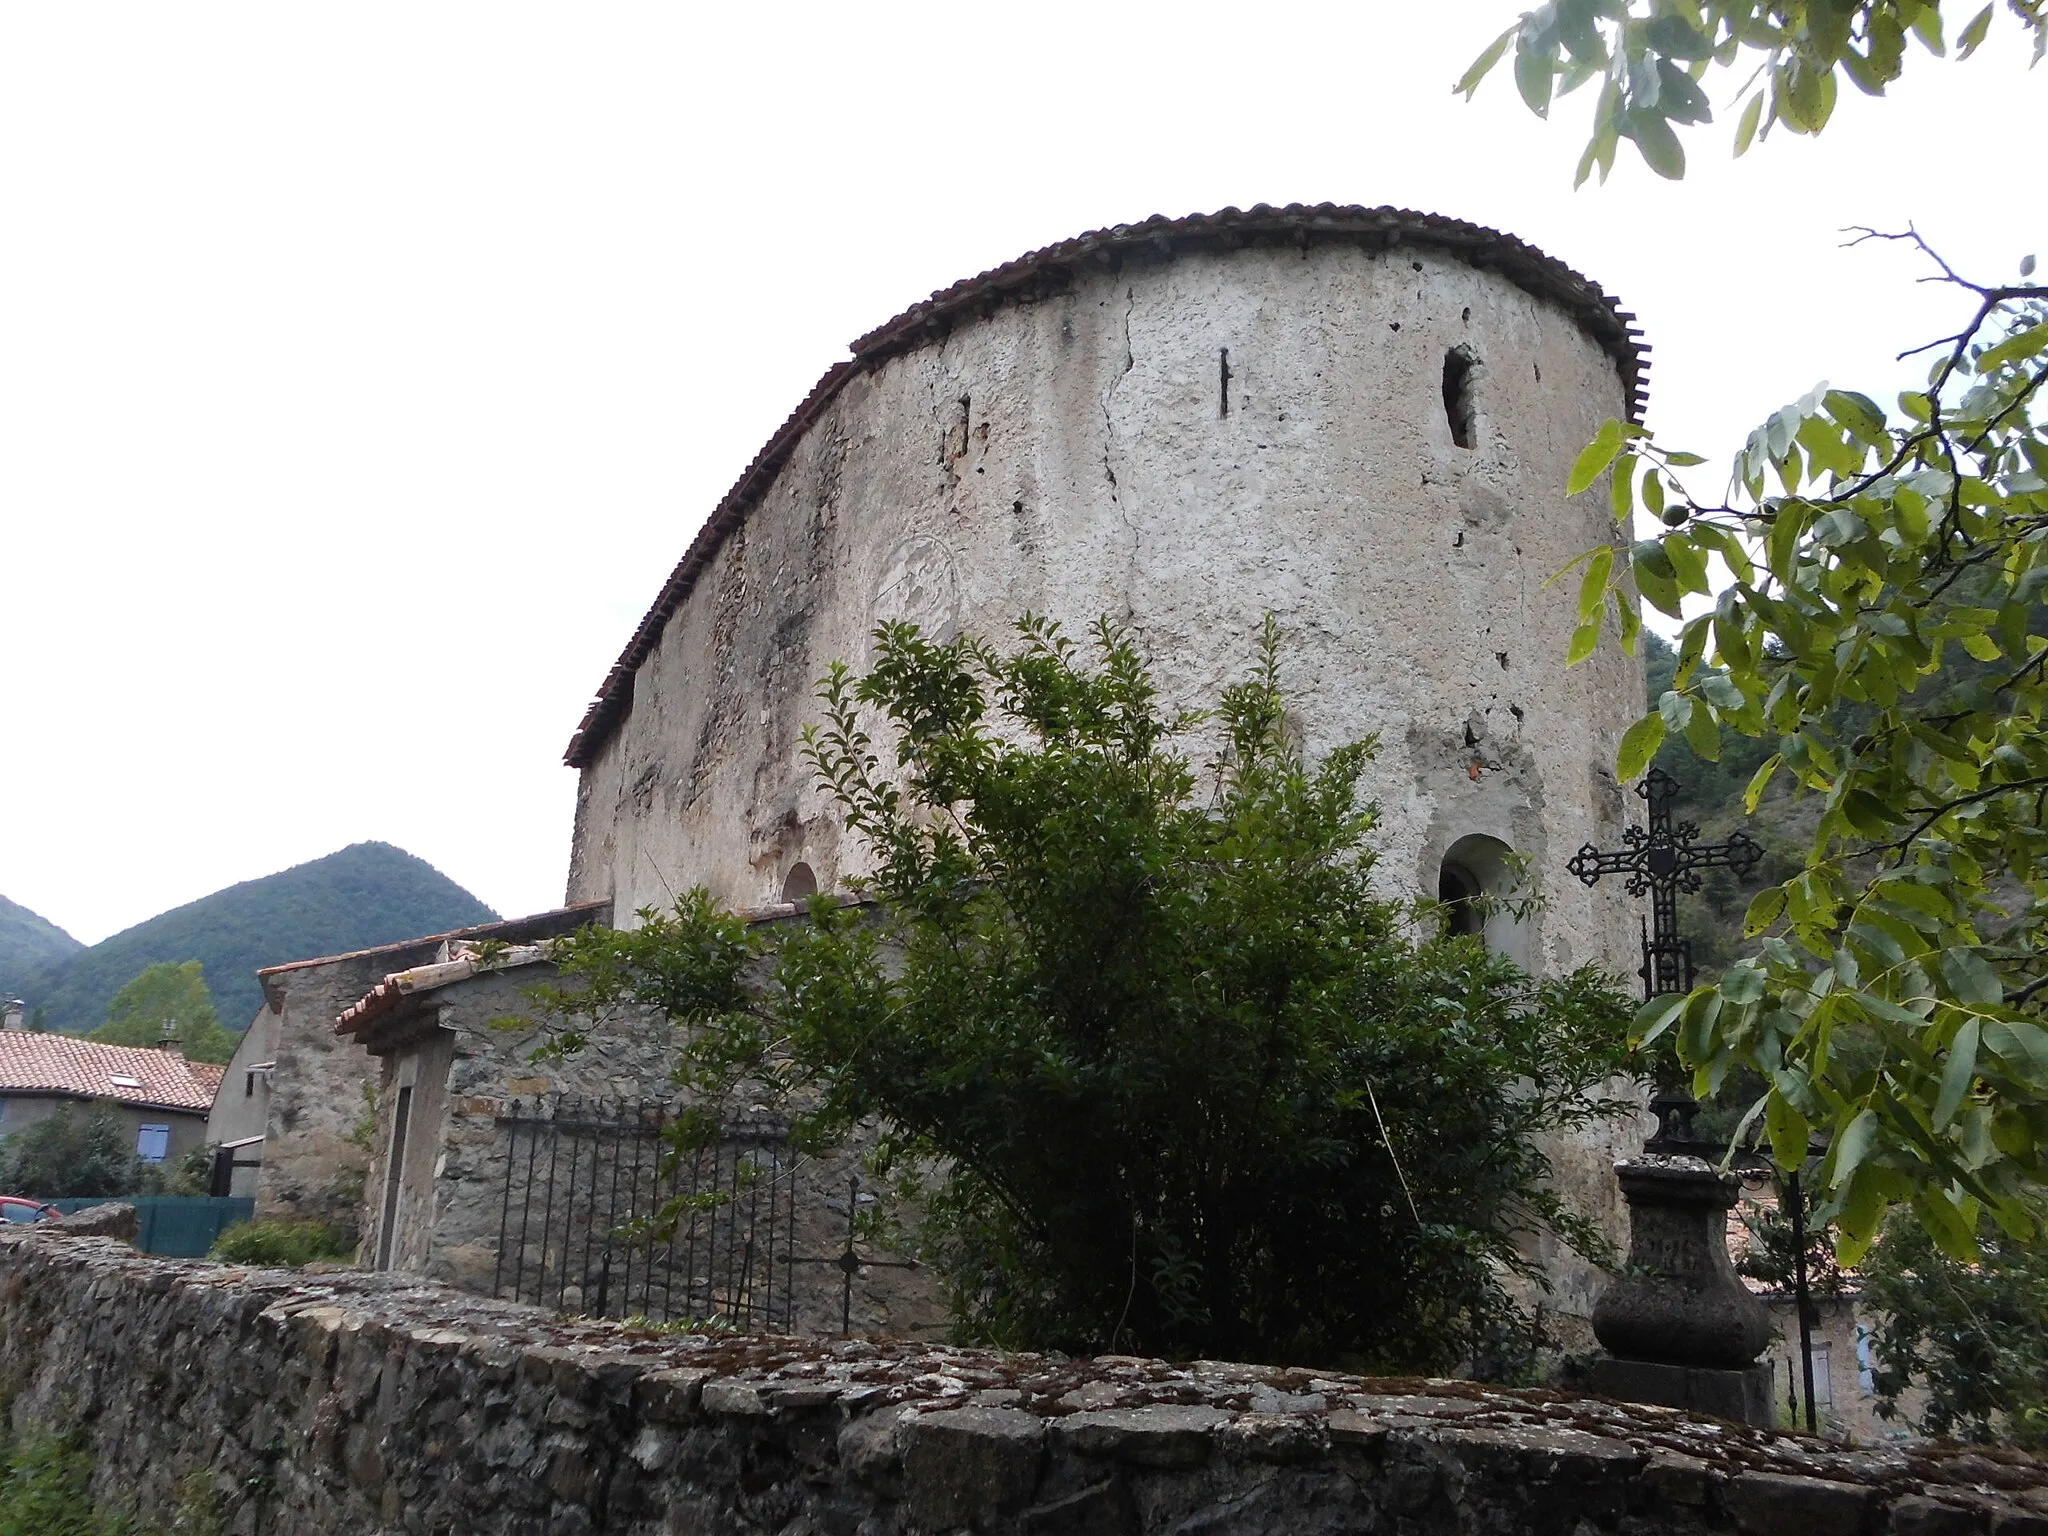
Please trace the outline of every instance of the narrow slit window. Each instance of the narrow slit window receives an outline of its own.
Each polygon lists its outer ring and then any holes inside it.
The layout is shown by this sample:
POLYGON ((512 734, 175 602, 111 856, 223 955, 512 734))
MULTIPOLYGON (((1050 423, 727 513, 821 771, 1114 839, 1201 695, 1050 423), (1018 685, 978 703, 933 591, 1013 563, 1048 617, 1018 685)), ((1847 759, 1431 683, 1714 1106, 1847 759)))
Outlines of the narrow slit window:
POLYGON ((395 1230, 399 1208, 413 1089, 405 1085, 398 1090, 394 1113, 392 1136, 389 1151, 379 1234, 376 1269, 383 1270, 391 1268, 395 1247, 395 1230))
POLYGON ((1477 359, 1468 348, 1461 346, 1447 351, 1444 359, 1442 379, 1443 402, 1454 445, 1464 449, 1474 448, 1476 439, 1476 403, 1474 398, 1478 369, 1477 359))

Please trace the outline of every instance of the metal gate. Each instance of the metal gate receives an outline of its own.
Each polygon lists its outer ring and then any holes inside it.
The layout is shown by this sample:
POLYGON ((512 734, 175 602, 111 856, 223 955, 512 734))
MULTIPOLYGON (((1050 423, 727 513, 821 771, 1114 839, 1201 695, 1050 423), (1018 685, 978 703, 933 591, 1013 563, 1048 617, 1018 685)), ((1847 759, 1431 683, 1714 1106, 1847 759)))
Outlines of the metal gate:
POLYGON ((792 1233, 795 1213, 795 1167, 785 1123, 767 1120, 726 1126, 717 1141, 676 1155, 667 1137, 674 1118, 669 1106, 559 1098, 516 1103, 496 1121, 506 1136, 506 1160, 494 1295, 593 1317, 645 1317, 653 1321, 719 1318, 747 1331, 790 1332, 794 1322, 792 1233), (684 1206, 673 1228, 655 1239, 655 1219, 680 1195, 684 1206))

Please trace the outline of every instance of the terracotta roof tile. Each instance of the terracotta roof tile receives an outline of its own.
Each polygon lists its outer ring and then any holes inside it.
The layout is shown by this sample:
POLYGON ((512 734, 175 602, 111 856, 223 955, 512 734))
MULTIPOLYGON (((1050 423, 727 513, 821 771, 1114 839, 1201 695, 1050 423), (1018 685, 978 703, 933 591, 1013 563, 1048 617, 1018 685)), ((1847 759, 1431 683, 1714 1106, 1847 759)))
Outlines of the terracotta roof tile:
POLYGON ((221 1065, 191 1062, 164 1050, 102 1044, 67 1035, 12 1030, 0 1031, 0 1094, 34 1093, 64 1095, 204 1113, 210 1110, 225 1070, 221 1065))
POLYGON ((1161 260, 1188 249, 1231 249, 1258 244, 1349 243, 1383 249, 1404 244, 1448 251, 1472 266, 1492 269, 1526 291, 1562 309, 1614 358, 1628 397, 1630 418, 1640 421, 1647 401, 1649 352, 1631 313, 1576 270, 1511 235, 1449 217, 1390 207, 1261 205, 1175 219, 1163 216, 1091 232, 1036 251, 938 292, 851 344, 852 359, 834 363, 717 504, 603 682, 564 752, 569 767, 586 766, 631 706, 636 671, 658 644, 662 631, 718 548, 769 488, 805 431, 823 413, 853 376, 1002 306, 1058 293, 1070 286, 1077 270, 1132 261, 1161 260))

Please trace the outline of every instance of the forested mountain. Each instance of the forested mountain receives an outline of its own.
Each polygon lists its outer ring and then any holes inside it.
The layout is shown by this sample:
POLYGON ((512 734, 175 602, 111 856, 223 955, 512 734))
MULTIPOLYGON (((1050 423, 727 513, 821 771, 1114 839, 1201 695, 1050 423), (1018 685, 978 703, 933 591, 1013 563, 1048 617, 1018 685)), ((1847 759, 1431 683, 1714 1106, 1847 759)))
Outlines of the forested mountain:
POLYGON ((0 999, 24 996, 28 982, 51 966, 82 950, 84 946, 69 934, 27 908, 0 896, 0 999))
POLYGON ((22 977, 18 990, 48 1029, 84 1034, 104 1024, 116 992, 152 965, 198 960, 223 1024, 239 1031, 262 1005, 254 970, 287 961, 359 949, 495 920, 498 914, 424 861, 389 844, 368 841, 276 874, 229 887, 143 922, 98 944, 53 957, 22 977))

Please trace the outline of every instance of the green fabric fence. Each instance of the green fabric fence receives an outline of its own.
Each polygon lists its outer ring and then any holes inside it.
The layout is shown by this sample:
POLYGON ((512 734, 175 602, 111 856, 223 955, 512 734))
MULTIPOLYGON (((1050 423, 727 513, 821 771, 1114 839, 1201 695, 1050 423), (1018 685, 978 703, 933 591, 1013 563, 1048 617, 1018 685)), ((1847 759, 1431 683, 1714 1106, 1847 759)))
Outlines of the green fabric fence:
POLYGON ((134 1205, 138 1210, 139 1232, 136 1246, 144 1253, 173 1257, 203 1257, 225 1227, 253 1218, 254 1200, 249 1197, 129 1196, 106 1198, 67 1198, 48 1202, 66 1214, 97 1205, 120 1202, 134 1205))

